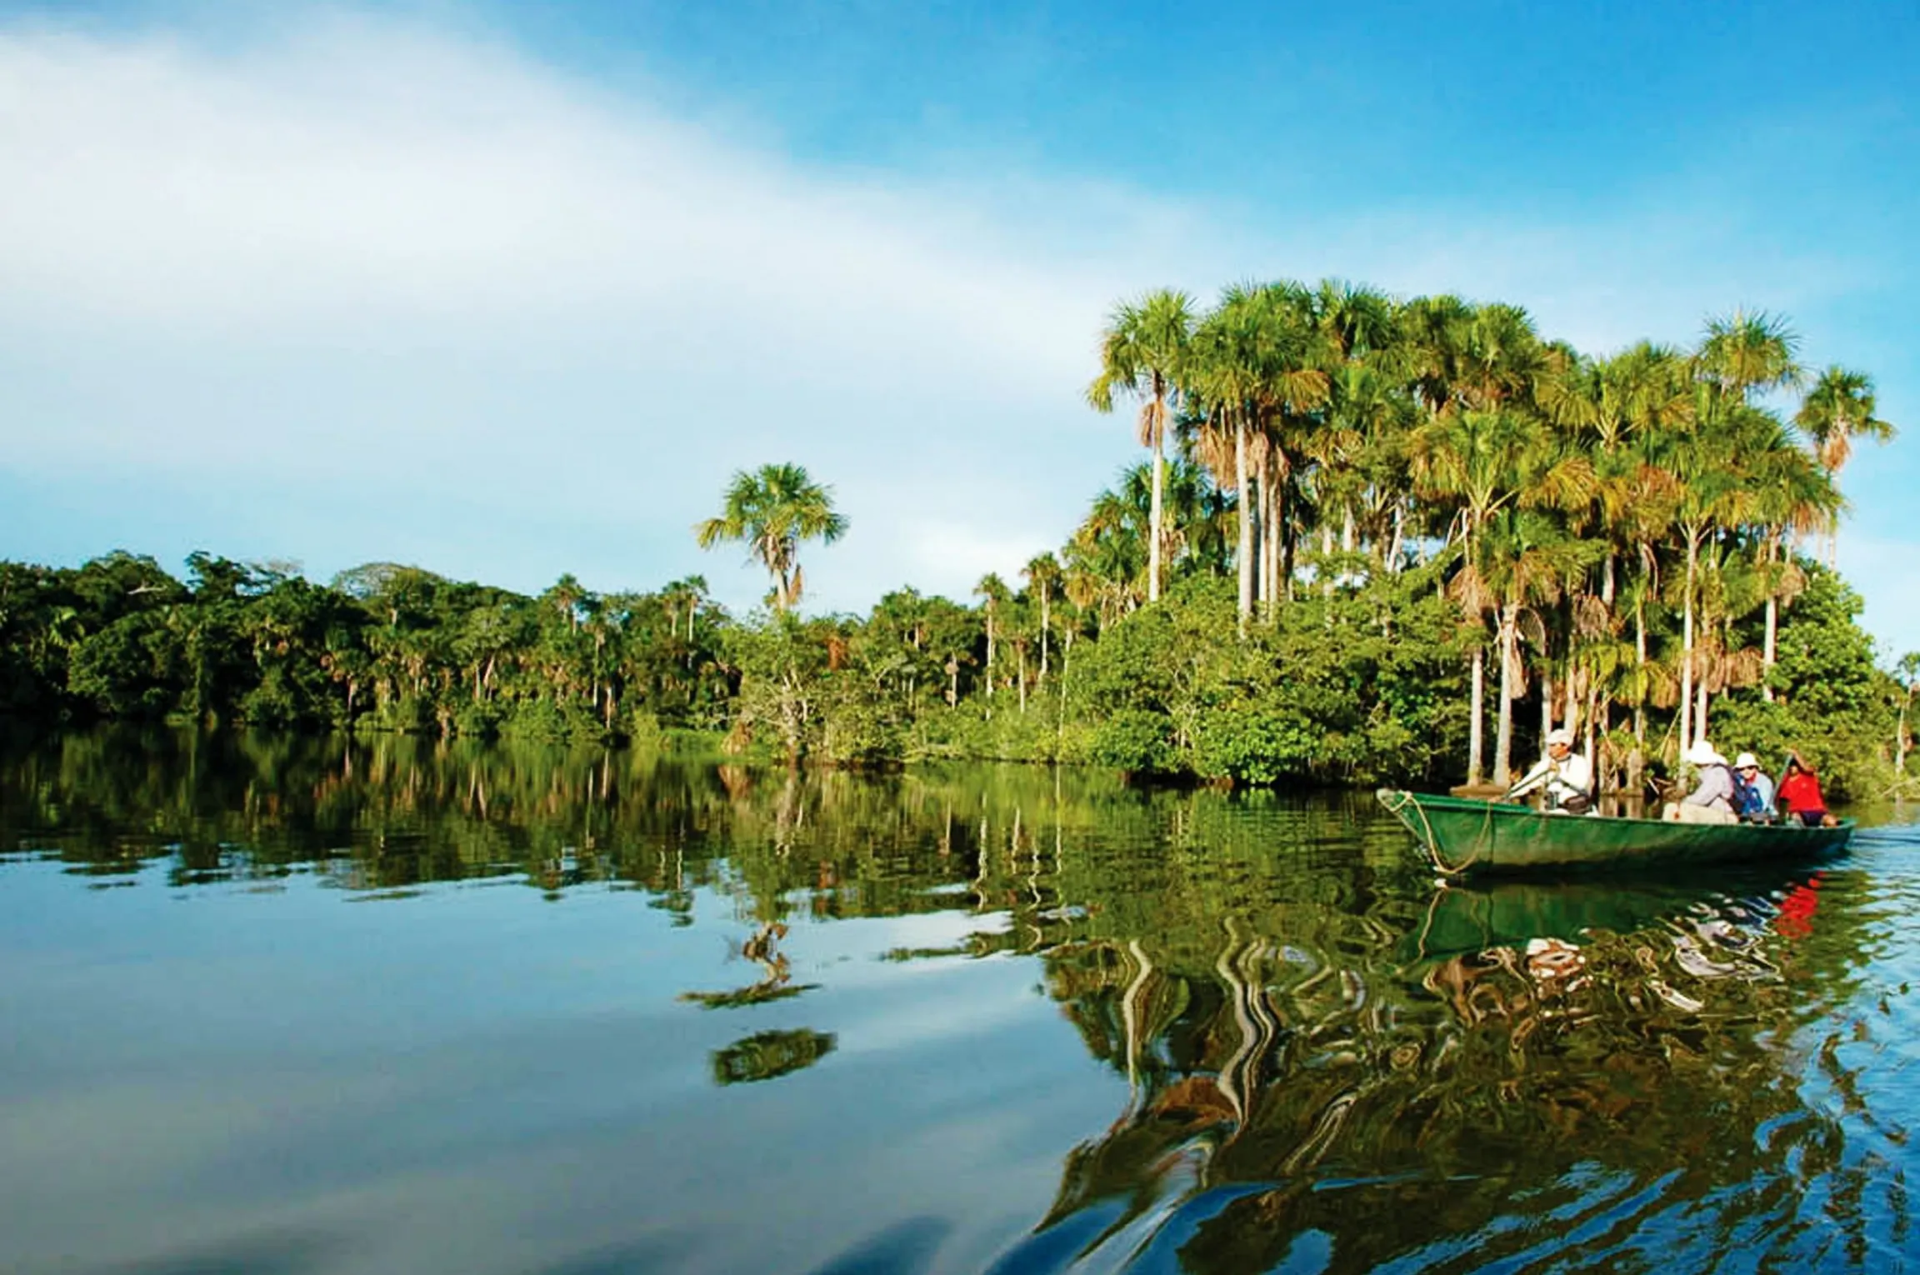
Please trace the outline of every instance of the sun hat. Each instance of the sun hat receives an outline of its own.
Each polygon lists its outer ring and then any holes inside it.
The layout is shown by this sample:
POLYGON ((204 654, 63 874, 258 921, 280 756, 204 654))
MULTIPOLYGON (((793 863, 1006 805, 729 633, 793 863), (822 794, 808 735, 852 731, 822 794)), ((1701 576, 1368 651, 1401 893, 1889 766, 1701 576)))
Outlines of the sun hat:
POLYGON ((1563 728, 1551 730, 1545 739, 1548 746, 1559 745, 1571 748, 1573 743, 1573 734, 1570 730, 1563 728))
POLYGON ((1734 769, 1745 769, 1749 768, 1758 769, 1759 764, 1755 755, 1750 752, 1743 752, 1738 755, 1734 764, 1734 769))
POLYGON ((1702 766, 1712 764, 1726 764, 1725 760, 1705 738, 1696 741, 1685 751, 1684 760, 1695 766, 1702 766))

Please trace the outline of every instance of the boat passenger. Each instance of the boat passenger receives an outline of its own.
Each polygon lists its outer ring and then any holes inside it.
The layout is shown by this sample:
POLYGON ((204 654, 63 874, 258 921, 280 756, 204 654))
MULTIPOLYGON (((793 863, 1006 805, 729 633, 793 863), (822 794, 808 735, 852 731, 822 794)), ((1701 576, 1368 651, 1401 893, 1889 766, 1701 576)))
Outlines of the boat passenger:
POLYGON ((1667 804, 1662 815, 1666 820, 1705 824, 1730 824, 1738 822, 1732 803, 1734 789, 1732 773, 1727 761, 1707 740, 1694 741, 1683 755, 1683 759, 1697 770, 1696 787, 1680 801, 1667 804))
POLYGON ((1736 785, 1736 814, 1744 822, 1771 823, 1775 817, 1775 785, 1770 776, 1760 769, 1757 758, 1750 752, 1741 752, 1735 760, 1733 770, 1738 781, 1736 785))
POLYGON ((1547 735, 1545 755, 1532 769, 1507 791, 1506 799, 1515 799, 1537 789, 1544 789, 1545 808, 1548 813, 1584 814, 1593 811, 1591 766, 1583 755, 1572 751, 1573 734, 1567 729, 1555 729, 1547 735))
POLYGON ((1790 753, 1778 790, 1778 800, 1785 808, 1787 818, 1808 827, 1831 826, 1836 820, 1828 813, 1817 775, 1797 753, 1790 753))

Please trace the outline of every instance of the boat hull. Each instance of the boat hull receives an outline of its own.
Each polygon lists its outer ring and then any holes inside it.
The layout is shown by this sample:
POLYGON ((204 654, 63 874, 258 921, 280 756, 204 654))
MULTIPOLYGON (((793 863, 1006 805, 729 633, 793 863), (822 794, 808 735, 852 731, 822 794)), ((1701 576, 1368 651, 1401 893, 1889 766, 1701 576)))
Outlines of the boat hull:
POLYGON ((1644 867, 1756 861, 1824 855, 1844 848, 1853 831, 1851 822, 1828 828, 1806 828, 1792 825, 1696 824, 1650 819, 1597 817, 1539 813, 1528 807, 1380 789, 1376 798, 1410 830, 1439 870, 1448 875, 1576 869, 1633 870, 1644 867))

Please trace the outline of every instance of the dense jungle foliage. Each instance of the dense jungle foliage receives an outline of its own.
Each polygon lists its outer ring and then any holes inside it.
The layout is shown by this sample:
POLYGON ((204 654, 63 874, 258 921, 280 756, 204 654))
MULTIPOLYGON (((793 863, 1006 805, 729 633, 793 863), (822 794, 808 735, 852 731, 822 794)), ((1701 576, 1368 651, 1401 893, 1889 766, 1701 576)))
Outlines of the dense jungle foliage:
POLYGON ((1102 411, 1133 397, 1148 458, 1100 495, 1066 545, 1029 561, 1017 587, 989 574, 968 605, 906 588, 883 597, 866 616, 799 616, 801 543, 850 533, 826 490, 792 464, 736 475, 720 515, 694 529, 701 544, 740 541, 769 571, 768 610, 730 617, 695 576, 650 592, 596 594, 568 575, 537 597, 377 562, 316 585, 292 569, 194 553, 179 580, 151 559, 119 552, 71 569, 0 563, 0 713, 40 722, 97 717, 660 744, 677 731, 705 734, 731 751, 863 766, 951 757, 1076 762, 1245 784, 1475 781, 1512 774, 1557 724, 1579 730, 1608 784, 1632 788, 1708 731, 1723 751, 1802 749, 1840 795, 1875 796, 1904 781, 1918 658, 1884 670, 1856 619, 1860 600, 1829 567, 1851 440, 1891 438, 1866 377, 1836 366, 1809 377, 1786 325, 1764 314, 1713 320, 1691 352, 1644 343, 1600 360, 1539 336, 1524 310, 1442 296, 1399 301, 1361 287, 1283 283, 1230 289, 1205 313, 1181 293, 1154 293, 1114 311, 1087 398, 1102 411))

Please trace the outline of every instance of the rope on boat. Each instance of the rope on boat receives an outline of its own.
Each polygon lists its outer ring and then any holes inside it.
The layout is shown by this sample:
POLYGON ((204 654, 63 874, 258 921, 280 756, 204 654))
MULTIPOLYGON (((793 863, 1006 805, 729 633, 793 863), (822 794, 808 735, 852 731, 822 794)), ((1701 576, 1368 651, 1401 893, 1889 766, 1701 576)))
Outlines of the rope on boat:
POLYGON ((1478 859, 1491 842, 1493 803, 1486 803, 1482 827, 1474 840, 1471 852, 1460 863, 1451 865, 1447 863, 1439 848, 1438 840, 1425 811, 1411 793, 1400 789, 1382 800, 1384 805, 1423 843, 1434 866, 1443 876, 1452 877, 1466 872, 1478 859), (1406 806, 1412 806, 1421 823, 1418 828, 1404 813, 1406 806))

